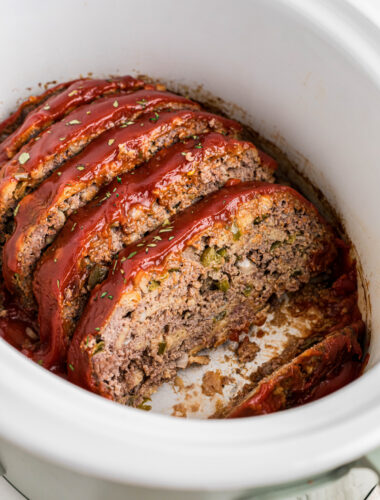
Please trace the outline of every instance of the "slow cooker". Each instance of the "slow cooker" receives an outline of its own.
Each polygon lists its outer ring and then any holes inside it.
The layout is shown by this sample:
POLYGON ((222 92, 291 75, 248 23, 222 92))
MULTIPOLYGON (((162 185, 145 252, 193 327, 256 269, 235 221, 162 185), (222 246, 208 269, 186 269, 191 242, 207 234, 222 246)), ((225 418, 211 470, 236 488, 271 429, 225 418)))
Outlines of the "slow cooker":
POLYGON ((371 335, 368 364, 363 376, 335 393, 304 406, 271 415, 228 421, 179 419, 124 407, 90 394, 43 370, 0 339, 0 460, 8 479, 30 499, 122 498, 215 499, 249 498, 257 492, 317 476, 354 460, 380 446, 380 242, 380 140, 380 30, 371 14, 371 4, 358 5, 347 1, 307 0, 174 1, 84 0, 51 1, 3 0, 1 5, 0 32, 1 47, 0 119, 14 109, 18 99, 37 91, 42 82, 67 80, 81 75, 145 74, 165 82, 171 89, 185 89, 192 97, 220 96, 226 111, 284 150, 301 175, 306 175, 324 194, 342 220, 359 258, 367 310, 366 319, 371 335))

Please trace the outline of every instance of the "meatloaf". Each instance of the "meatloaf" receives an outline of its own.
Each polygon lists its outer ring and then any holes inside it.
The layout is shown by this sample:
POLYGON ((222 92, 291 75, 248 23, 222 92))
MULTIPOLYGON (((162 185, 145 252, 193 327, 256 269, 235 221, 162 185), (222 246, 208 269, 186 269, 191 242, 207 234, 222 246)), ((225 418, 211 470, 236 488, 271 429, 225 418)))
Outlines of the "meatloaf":
MULTIPOLYGON (((52 336, 63 339, 54 346, 65 345, 65 339, 69 338, 80 315, 89 292, 107 273, 109 265, 116 266, 117 253, 126 245, 142 237, 145 233, 154 229, 172 215, 182 210, 201 197, 221 187, 229 180, 264 180, 273 181, 273 164, 262 160, 254 144, 215 133, 210 133, 192 138, 160 151, 152 160, 138 170, 117 178, 110 184, 104 187, 93 201, 71 216, 57 239, 40 260, 34 279, 34 290, 38 304, 41 342, 47 344, 47 351, 42 358, 46 365, 59 360, 66 352, 55 352, 50 342, 52 336), (57 279, 61 285, 57 289, 57 279)), ((201 123, 202 114, 195 111, 196 123, 201 123)), ((25 271, 24 282, 29 275, 25 271)), ((37 353, 37 357, 41 358, 41 353, 37 353)))
POLYGON ((3 141, 19 127, 24 121, 28 114, 32 111, 39 105, 45 101, 51 96, 59 93, 73 84, 81 80, 81 79, 61 83, 47 89, 41 94, 37 96, 33 95, 28 98, 19 105, 18 109, 0 123, 0 141, 3 141))
POLYGON ((254 182, 225 187, 206 197, 143 238, 123 249, 107 279, 95 287, 80 319, 68 353, 69 379, 86 388, 119 402, 138 405, 162 383, 172 378, 179 367, 186 366, 188 357, 202 349, 223 343, 231 331, 243 331, 249 328, 250 320, 273 296, 296 290, 313 276, 327 269, 336 255, 334 234, 312 205, 290 187, 254 182))
POLYGON ((102 96, 145 88, 154 88, 150 85, 145 84, 142 80, 138 80, 130 76, 125 76, 117 78, 105 80, 87 79, 83 79, 76 81, 60 92, 53 95, 47 99, 38 107, 28 114, 23 123, 0 144, 0 163, 2 158, 9 159, 13 157, 23 144, 27 143, 30 138, 37 135, 54 122, 61 119, 76 108, 82 105, 90 102, 102 96))
MULTIPOLYGON (((20 202, 15 215, 16 229, 4 248, 3 274, 9 290, 20 294, 25 308, 32 309, 34 304, 31 287, 33 270, 44 248, 52 242, 57 232, 61 229, 70 213, 84 205, 93 198, 101 186, 121 174, 130 170, 137 165, 150 158, 158 149, 191 136, 213 130, 227 134, 237 134, 240 130, 240 125, 236 122, 210 113, 186 110, 177 112, 151 113, 125 127, 112 129, 102 134, 80 153, 65 163, 39 186, 35 191, 28 195, 20 202)), ((257 165, 260 161, 256 149, 252 144, 257 165)), ((259 180, 269 180, 269 176, 259 176, 259 180)))
POLYGON ((364 332, 364 323, 360 320, 350 325, 319 338, 305 340, 309 345, 307 349, 288 363, 276 370, 269 376, 265 378, 237 404, 236 402, 220 416, 227 418, 239 418, 270 413, 298 405, 309 400, 318 395, 319 384, 325 384, 330 379, 334 380, 334 390, 338 388, 339 384, 344 385, 358 376, 361 366, 362 351, 359 341, 364 332))
POLYGON ((100 98, 96 102, 82 106, 73 112, 65 119, 55 123, 46 129, 42 133, 22 147, 19 152, 2 167, 0 173, 0 231, 3 232, 5 223, 11 216, 19 200, 34 188, 55 169, 66 160, 78 153, 92 140, 108 129, 134 120, 146 112, 154 110, 199 109, 199 105, 187 99, 174 94, 152 90, 142 90, 129 94, 100 98))

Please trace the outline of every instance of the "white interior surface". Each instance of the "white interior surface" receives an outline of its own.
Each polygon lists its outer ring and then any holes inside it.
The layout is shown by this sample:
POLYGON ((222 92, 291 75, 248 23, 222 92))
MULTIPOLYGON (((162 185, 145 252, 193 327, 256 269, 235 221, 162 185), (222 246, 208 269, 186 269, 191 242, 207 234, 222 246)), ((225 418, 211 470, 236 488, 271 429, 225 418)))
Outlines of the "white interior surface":
MULTIPOLYGON (((55 79, 60 81, 91 72, 97 76, 135 72, 147 74, 194 88, 199 84, 207 91, 245 110, 244 116, 233 106, 232 112, 283 148, 321 189, 343 218, 360 257, 372 304, 372 341, 369 368, 361 378, 337 393, 304 407, 273 415, 237 421, 194 421, 165 417, 118 406, 70 385, 33 364, 4 343, 0 341, 0 436, 45 459, 83 473, 125 483, 173 488, 212 490, 238 488, 282 483, 324 471, 358 456, 380 444, 380 365, 380 257, 380 166, 380 34, 370 21, 343 1, 286 0, 270 1, 260 0, 235 2, 215 0, 189 2, 142 0, 135 2, 123 0, 51 1, 3 0, 1 4, 0 31, 0 118, 12 110, 19 98, 28 95, 27 87, 38 88, 38 83, 55 79)), ((18 476, 10 456, 3 455, 0 446, 0 458, 12 475, 18 476)))

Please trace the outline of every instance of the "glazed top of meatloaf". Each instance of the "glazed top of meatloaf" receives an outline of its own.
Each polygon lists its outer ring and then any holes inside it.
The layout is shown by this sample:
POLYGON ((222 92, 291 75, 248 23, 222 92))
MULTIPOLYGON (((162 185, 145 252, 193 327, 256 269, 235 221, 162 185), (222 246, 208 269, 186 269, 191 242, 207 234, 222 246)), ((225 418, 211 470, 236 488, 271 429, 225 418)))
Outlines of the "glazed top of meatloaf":
POLYGON ((9 136, 0 144, 0 159, 5 152, 5 158, 11 158, 23 144, 27 142, 30 138, 43 130, 55 121, 62 118, 75 108, 92 101, 98 97, 103 96, 122 91, 131 91, 143 88, 154 88, 150 85, 146 85, 142 80, 137 80, 130 76, 119 77, 119 78, 103 80, 99 79, 93 80, 94 79, 79 80, 68 86, 67 90, 64 90, 57 95, 53 95, 43 102, 39 107, 28 114, 22 124, 9 136))
MULTIPOLYGON (((6 137, 12 133, 22 124, 29 112, 54 94, 58 93, 75 83, 83 79, 77 79, 61 83, 47 89, 41 95, 32 95, 20 104, 16 111, 14 112, 0 123, 0 141, 3 141, 6 137)), ((2 154, 0 157, 0 163, 3 158, 2 154)))
MULTIPOLYGON (((84 356, 82 343, 102 329, 112 314, 116 303, 120 300, 126 289, 133 288, 133 281, 141 271, 163 270, 168 255, 180 253, 196 238, 204 231, 211 227, 218 225, 224 225, 231 220, 241 204, 249 201, 259 196, 291 195, 292 199, 297 199, 326 226, 326 222, 313 205, 293 189, 287 186, 257 182, 248 182, 222 188, 196 205, 188 209, 170 223, 154 231, 144 238, 144 246, 139 241, 128 246, 118 255, 118 262, 113 273, 104 281, 93 290, 90 300, 80 320, 69 350, 69 362, 76 368, 69 373, 71 380, 79 385, 98 391, 89 371, 88 358, 84 356), (99 300, 105 297, 111 300, 99 300)), ((322 255, 312 255, 310 266, 312 270, 318 269, 322 255)), ((332 246, 325 248, 324 256, 333 251, 332 246)))
MULTIPOLYGON (((100 234, 109 228, 125 214, 131 206, 140 204, 145 207, 149 206, 157 196, 157 190, 164 190, 187 169, 194 168, 193 163, 211 153, 218 154, 218 148, 224 154, 231 152, 250 150, 255 151, 256 149, 252 144, 230 137, 225 137, 215 133, 211 133, 205 137, 188 140, 188 147, 192 150, 186 154, 191 155, 191 162, 187 157, 182 155, 183 149, 183 144, 179 143, 170 149, 161 151, 146 165, 133 172, 133 176, 118 178, 104 188, 102 194, 72 216, 71 220, 73 224, 64 228, 58 240, 44 256, 40 262, 38 273, 44 275, 43 263, 56 260, 56 248, 60 248, 60 259, 52 268, 59 269, 59 275, 69 279, 72 272, 77 272, 75 264, 81 253, 92 244, 95 234, 100 234), (194 148, 202 138, 203 144, 199 150, 194 148), (73 249, 69 251, 62 252, 62 248, 73 249), (72 232, 72 225, 78 229, 72 232), (166 160, 162 166, 162 159, 166 160)), ((274 161, 265 155, 263 162, 264 167, 268 168, 268 172, 275 169, 276 165, 274 161)), ((39 276, 41 284, 49 278, 46 272, 42 280, 39 276)), ((61 288, 65 286, 65 282, 61 281, 61 288)), ((261 157, 262 153, 258 151, 258 156, 261 157)))
POLYGON ((135 93, 102 98, 93 103, 82 106, 72 113, 64 120, 55 123, 46 129, 37 137, 29 142, 20 149, 19 153, 1 167, 0 172, 0 213, 3 218, 6 212, 14 203, 23 196, 28 187, 33 187, 43 180, 48 174, 62 162, 80 151, 93 139, 106 130, 124 122, 128 120, 134 119, 150 110, 165 109, 200 109, 199 105, 183 97, 170 93, 151 90, 142 90, 135 93))

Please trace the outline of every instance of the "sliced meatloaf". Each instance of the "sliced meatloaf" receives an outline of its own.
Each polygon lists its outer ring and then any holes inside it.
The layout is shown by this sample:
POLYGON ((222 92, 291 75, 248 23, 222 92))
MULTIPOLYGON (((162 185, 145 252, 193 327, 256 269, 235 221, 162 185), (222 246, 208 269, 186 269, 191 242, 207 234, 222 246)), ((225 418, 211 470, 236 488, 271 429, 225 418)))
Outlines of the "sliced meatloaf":
POLYGON ((99 97, 123 91, 131 91, 148 87, 149 88, 154 88, 150 85, 145 84, 142 80, 138 80, 130 76, 124 76, 119 78, 104 80, 96 80, 90 79, 77 81, 69 85, 67 89, 62 91, 57 95, 53 95, 46 100, 38 107, 28 114, 23 123, 9 136, 0 144, 0 159, 3 157, 9 159, 13 157, 23 144, 27 143, 30 138, 37 135, 49 126, 54 122, 61 119, 75 109, 84 104, 91 102, 99 97))
MULTIPOLYGON (((249 328, 250 318, 264 306, 271 296, 296 290, 312 276, 327 269, 336 255, 334 234, 313 206, 291 188, 272 184, 252 182, 223 188, 200 201, 137 242, 129 245, 119 253, 117 262, 105 281, 95 287, 78 325, 68 353, 69 379, 88 389, 120 402, 137 405, 163 382, 173 378, 179 366, 185 367, 189 356, 206 347, 216 346, 225 341, 231 331, 242 331, 249 328)), ((61 340, 52 338, 53 343, 61 340)), ((56 283, 58 290, 62 284, 56 283)))
POLYGON ((176 109, 199 109, 199 105, 185 98, 170 93, 150 90, 141 90, 131 94, 102 98, 91 104, 85 105, 74 111, 65 119, 52 125, 41 134, 21 148, 18 154, 3 166, 0 172, 0 231, 2 231, 7 220, 11 215, 19 200, 34 188, 64 161, 78 153, 92 140, 108 129, 134 120, 143 114, 151 110, 176 109))
POLYGON ((57 94, 76 82, 81 80, 74 80, 62 83, 49 88, 44 92, 38 96, 32 95, 23 102, 20 105, 16 111, 0 123, 0 141, 2 141, 8 136, 16 130, 16 128, 20 126, 28 115, 30 111, 34 110, 37 106, 47 100, 51 96, 57 94))
POLYGON ((360 344, 360 340, 364 332, 364 324, 361 320, 325 336, 314 339, 313 344, 291 361, 273 372, 270 376, 265 378, 237 404, 220 416, 230 418, 237 418, 270 413, 299 405, 318 396, 319 389, 323 389, 323 385, 332 380, 334 384, 329 388, 334 390, 346 384, 358 376, 362 365, 361 362, 362 352, 360 344))
MULTIPOLYGON (((256 148, 252 144, 213 133, 179 143, 168 149, 162 150, 149 162, 138 170, 117 178, 102 190, 93 201, 71 216, 57 239, 40 261, 35 274, 34 285, 35 294, 38 304, 41 341, 49 347, 52 334, 56 337, 70 338, 91 289, 104 278, 110 265, 117 265, 117 260, 113 261, 122 247, 142 237, 145 233, 154 229, 174 214, 181 211, 199 198, 219 188, 229 180, 273 180, 273 165, 262 164, 256 148), (57 279, 61 286, 57 290, 57 279)), ((44 357, 45 363, 55 362, 66 354, 48 350, 44 357)))
POLYGON ((15 218, 17 228, 4 247, 3 273, 8 289, 23 296, 23 305, 29 309, 33 306, 33 300, 31 286, 34 267, 43 250, 54 238, 72 212, 85 204, 94 197, 101 185, 110 181, 116 176, 128 171, 138 164, 149 159, 158 149, 190 136, 212 130, 229 134, 233 134, 240 130, 240 125, 235 122, 210 113, 198 111, 181 111, 177 112, 152 113, 126 127, 112 129, 101 135, 79 154, 64 164, 32 193, 28 195, 20 202, 15 218))

